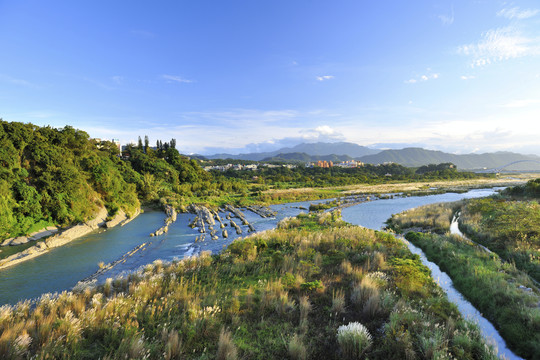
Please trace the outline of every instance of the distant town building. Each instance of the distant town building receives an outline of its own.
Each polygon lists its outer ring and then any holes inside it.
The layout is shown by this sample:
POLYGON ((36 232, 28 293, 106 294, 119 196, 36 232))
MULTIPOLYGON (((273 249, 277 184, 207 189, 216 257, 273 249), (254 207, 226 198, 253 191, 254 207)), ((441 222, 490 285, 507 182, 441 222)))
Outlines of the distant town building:
POLYGON ((324 160, 325 161, 319 160, 314 166, 318 167, 327 168, 333 167, 334 165, 332 161, 328 161, 324 160))
POLYGON ((344 161, 338 164, 333 165, 336 166, 346 168, 353 168, 360 167, 364 166, 364 163, 359 161, 353 160, 349 160, 351 161, 344 161))
POLYGON ((214 170, 219 171, 226 171, 230 169, 237 171, 242 170, 246 170, 257 171, 264 167, 271 168, 276 168, 283 167, 291 169, 297 167, 296 165, 288 164, 281 165, 271 164, 249 164, 245 165, 239 164, 225 164, 227 165, 222 165, 206 166, 202 168, 206 171, 214 170))
POLYGON ((119 151, 121 151, 121 147, 120 140, 118 139, 114 139, 113 137, 112 141, 117 147, 119 151))
MULTIPOLYGON (((90 140, 93 140, 95 143, 97 148, 100 149, 103 147, 103 142, 109 141, 110 140, 98 138, 94 138, 90 140)), ((109 142, 113 142, 121 153, 122 149, 119 139, 113 139, 109 142)))

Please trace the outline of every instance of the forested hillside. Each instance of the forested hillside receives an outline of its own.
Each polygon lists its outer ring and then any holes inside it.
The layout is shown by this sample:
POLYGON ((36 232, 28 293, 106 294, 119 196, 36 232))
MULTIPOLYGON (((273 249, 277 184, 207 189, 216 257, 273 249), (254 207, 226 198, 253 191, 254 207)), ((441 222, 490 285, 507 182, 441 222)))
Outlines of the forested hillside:
POLYGON ((197 164, 180 155, 177 150, 169 146, 158 151, 145 153, 144 149, 135 147, 129 151, 129 161, 121 160, 118 148, 112 143, 93 140, 83 131, 67 126, 61 129, 11 122, 0 121, 0 239, 25 234, 53 224, 62 226, 87 220, 102 206, 106 206, 111 216, 121 208, 129 215, 140 206, 139 199, 151 201, 178 190, 181 183, 208 180, 209 176, 197 164))

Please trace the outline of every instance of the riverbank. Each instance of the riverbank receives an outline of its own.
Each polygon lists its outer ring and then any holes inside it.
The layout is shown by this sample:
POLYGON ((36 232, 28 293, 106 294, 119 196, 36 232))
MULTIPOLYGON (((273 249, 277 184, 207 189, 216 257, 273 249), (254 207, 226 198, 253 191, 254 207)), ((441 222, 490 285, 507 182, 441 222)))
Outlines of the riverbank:
POLYGON ((62 246, 74 240, 86 235, 99 228, 111 228, 119 225, 123 225, 133 219, 141 213, 139 207, 132 216, 128 218, 124 211, 120 210, 112 219, 108 220, 108 213, 106 208, 102 206, 93 219, 81 224, 70 227, 60 231, 56 234, 49 237, 22 251, 0 260, 0 270, 40 256, 48 252, 52 249, 62 246))
POLYGON ((372 185, 360 184, 334 187, 314 188, 276 189, 264 191, 261 196, 268 200, 262 204, 284 203, 300 201, 306 201, 333 198, 342 196, 359 195, 377 195, 384 194, 401 193, 413 195, 427 195, 448 192, 463 192, 473 189, 513 186, 526 183, 527 181, 538 177, 538 174, 526 174, 501 175, 497 178, 485 178, 461 180, 433 181, 425 181, 413 182, 407 181, 372 185))

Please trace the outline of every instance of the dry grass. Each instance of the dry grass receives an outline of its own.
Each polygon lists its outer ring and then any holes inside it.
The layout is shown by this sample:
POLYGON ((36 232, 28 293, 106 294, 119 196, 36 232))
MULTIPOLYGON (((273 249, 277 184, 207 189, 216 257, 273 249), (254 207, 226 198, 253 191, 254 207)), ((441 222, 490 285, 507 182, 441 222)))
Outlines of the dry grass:
POLYGON ((218 256, 206 254, 170 263, 156 262, 124 279, 109 280, 99 287, 82 288, 76 293, 66 292, 56 296, 44 296, 33 306, 28 302, 0 308, 0 358, 6 360, 25 358, 85 358, 245 359, 258 358, 262 359, 307 358, 336 360, 341 357, 335 333, 341 325, 361 320, 375 338, 373 350, 365 348, 370 359, 405 358, 407 349, 420 349, 426 336, 425 324, 446 323, 449 316, 457 320, 442 332, 443 336, 434 351, 446 350, 456 357, 460 354, 472 359, 488 358, 481 338, 470 336, 479 333, 474 327, 468 332, 466 347, 453 343, 453 334, 468 326, 429 282, 425 293, 407 292, 408 283, 400 278, 423 266, 408 251, 405 245, 390 235, 340 223, 320 224, 316 216, 303 217, 292 229, 279 229, 235 241, 218 256), (396 271, 395 259, 400 259, 400 273, 396 271), (411 346, 402 347, 403 339, 411 346), (285 261, 288 272, 282 272, 285 261), (385 326, 392 321, 395 326, 385 326))
POLYGON ((232 336, 230 332, 222 329, 219 337, 218 348, 216 359, 219 360, 235 360, 238 358, 237 349, 232 339, 232 336))
POLYGON ((288 353, 291 358, 291 359, 298 360, 303 360, 307 359, 307 349, 303 342, 301 337, 299 335, 295 334, 291 337, 291 338, 288 345, 288 353))
POLYGON ((443 189, 463 190, 469 188, 474 188, 498 186, 512 186, 524 183, 531 179, 538 178, 537 174, 512 174, 512 176, 503 176, 493 179, 475 179, 444 181, 402 182, 387 184, 368 185, 362 184, 334 187, 317 188, 273 189, 263 192, 274 198, 280 198, 284 199, 291 198, 307 198, 314 199, 335 197, 337 192, 344 194, 374 194, 421 191, 433 187, 443 189))

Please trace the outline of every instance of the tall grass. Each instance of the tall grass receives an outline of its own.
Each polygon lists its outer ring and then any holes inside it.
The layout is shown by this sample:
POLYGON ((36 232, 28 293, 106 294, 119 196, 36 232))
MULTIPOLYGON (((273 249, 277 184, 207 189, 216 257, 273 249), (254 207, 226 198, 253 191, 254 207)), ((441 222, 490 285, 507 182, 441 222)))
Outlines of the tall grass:
POLYGON ((373 342, 372 337, 367 328, 359 322, 353 322, 346 325, 340 326, 337 331, 337 337, 340 348, 344 358, 353 360, 361 358, 364 353, 370 348, 373 342))
POLYGON ((400 232, 405 229, 415 228, 444 234, 449 230, 452 218, 456 210, 461 206, 461 202, 455 202, 453 203, 446 203, 432 204, 419 207, 394 215, 388 221, 389 227, 398 232, 400 232))
POLYGON ((336 214, 322 219, 315 215, 303 215, 282 228, 235 241, 219 255, 203 253, 199 256, 169 263, 156 262, 125 278, 112 279, 97 287, 78 288, 77 292, 66 292, 53 296, 46 295, 34 303, 22 302, 14 306, 0 306, 0 359, 41 358, 113 359, 122 358, 211 359, 263 359, 304 358, 341 359, 340 344, 336 335, 339 327, 345 324, 361 321, 372 336, 372 346, 363 346, 360 352, 371 359, 403 358, 408 354, 420 354, 425 348, 435 354, 445 352, 456 358, 492 359, 490 348, 486 348, 477 328, 461 318, 433 281, 422 282, 423 291, 419 291, 410 277, 429 276, 417 257, 411 254, 401 242, 390 235, 344 224, 336 214), (436 346, 430 348, 430 335, 439 323, 436 346), (467 334, 468 343, 456 336, 455 332, 467 334))
POLYGON ((494 251, 505 260, 513 262, 521 270, 525 271, 536 280, 540 282, 540 205, 535 201, 524 200, 520 201, 510 200, 504 197, 471 200, 463 208, 460 220, 460 229, 472 239, 494 251))
POLYGON ((484 252, 458 236, 443 236, 430 234, 408 233, 406 238, 424 251, 428 259, 438 264, 442 270, 448 273, 452 279, 455 287, 470 300, 473 305, 489 320, 493 323, 513 351, 526 358, 536 358, 540 353, 540 295, 528 277, 522 273, 512 264, 502 262, 498 256, 484 252), (523 284, 532 288, 528 292, 518 286, 523 284))

